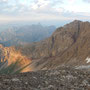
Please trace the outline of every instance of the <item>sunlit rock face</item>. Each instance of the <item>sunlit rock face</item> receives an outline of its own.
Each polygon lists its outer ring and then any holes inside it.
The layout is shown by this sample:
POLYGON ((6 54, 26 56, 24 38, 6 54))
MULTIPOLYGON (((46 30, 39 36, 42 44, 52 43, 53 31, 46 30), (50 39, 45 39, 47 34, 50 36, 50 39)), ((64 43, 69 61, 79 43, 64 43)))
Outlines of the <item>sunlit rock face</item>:
MULTIPOLYGON (((24 67, 25 66, 31 63, 31 59, 30 59, 25 56, 21 54, 19 50, 17 51, 13 48, 15 47, 5 47, 1 45, 0 46, 0 58, 1 62, 0 60, 1 63, 6 62, 7 62, 6 66, 11 64, 17 61, 19 61, 18 68, 24 67)), ((27 72, 32 70, 29 66, 24 69, 23 70, 22 72, 27 72)))

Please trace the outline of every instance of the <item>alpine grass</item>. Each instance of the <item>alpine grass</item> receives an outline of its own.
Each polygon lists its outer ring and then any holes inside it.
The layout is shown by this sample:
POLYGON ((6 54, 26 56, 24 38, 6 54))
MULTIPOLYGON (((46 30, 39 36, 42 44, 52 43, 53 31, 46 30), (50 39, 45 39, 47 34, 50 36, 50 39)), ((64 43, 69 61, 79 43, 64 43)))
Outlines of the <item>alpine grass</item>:
POLYGON ((19 67, 19 63, 22 61, 17 60, 16 62, 9 64, 11 65, 6 66, 4 65, 0 66, 0 74, 16 74, 21 73, 21 71, 28 67, 30 64, 28 64, 22 67, 19 67))

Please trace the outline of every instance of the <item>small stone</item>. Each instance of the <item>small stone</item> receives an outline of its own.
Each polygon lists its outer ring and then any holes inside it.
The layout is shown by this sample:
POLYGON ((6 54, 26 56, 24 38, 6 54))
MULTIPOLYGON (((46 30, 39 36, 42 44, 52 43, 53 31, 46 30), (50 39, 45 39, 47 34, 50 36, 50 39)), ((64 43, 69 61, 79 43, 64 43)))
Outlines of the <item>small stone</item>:
POLYGON ((11 80, 15 82, 20 81, 18 78, 14 78, 11 80))
POLYGON ((28 83, 29 82, 25 82, 26 86, 28 83))
POLYGON ((49 85, 48 88, 54 88, 54 86, 53 85, 49 85))
POLYGON ((32 78, 36 79, 38 78, 34 77, 32 78))
POLYGON ((48 84, 47 80, 46 82, 45 80, 45 84, 48 84))
POLYGON ((85 85, 89 84, 88 83, 85 79, 82 83, 85 85))

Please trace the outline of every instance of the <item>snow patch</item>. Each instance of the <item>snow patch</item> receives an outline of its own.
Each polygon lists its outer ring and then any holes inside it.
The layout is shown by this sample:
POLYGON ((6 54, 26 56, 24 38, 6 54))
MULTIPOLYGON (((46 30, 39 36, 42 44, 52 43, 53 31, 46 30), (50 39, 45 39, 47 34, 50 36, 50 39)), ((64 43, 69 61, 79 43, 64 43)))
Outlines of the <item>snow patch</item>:
POLYGON ((77 66, 76 69, 90 69, 90 65, 83 65, 81 66, 77 66))
POLYGON ((90 63, 90 58, 88 56, 86 59, 87 63, 90 63))

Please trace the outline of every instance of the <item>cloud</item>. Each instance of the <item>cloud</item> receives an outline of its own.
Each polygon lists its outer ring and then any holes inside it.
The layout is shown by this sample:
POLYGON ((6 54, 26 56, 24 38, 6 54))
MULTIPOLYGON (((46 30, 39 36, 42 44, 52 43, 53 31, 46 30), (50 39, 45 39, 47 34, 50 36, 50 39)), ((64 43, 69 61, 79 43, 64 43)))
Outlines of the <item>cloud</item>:
POLYGON ((1 16, 0 16, 3 20, 7 19, 5 20, 10 20, 10 21, 13 20, 40 20, 42 19, 45 20, 43 19, 47 20, 45 19, 49 20, 54 19, 58 19, 57 16, 59 14, 63 11, 63 7, 62 9, 59 5, 63 3, 62 0, 27 0, 29 2, 26 2, 26 0, 25 1, 23 0, 23 3, 22 0, 11 0, 13 1, 9 0, 1 0, 0 3, 1 7, 0 5, 0 14, 1 15, 6 18, 2 18, 1 16), (10 18, 11 16, 11 19, 10 18))
POLYGON ((0 20, 5 20, 10 21, 14 20, 15 21, 24 20, 28 20, 32 21, 39 20, 37 21, 41 20, 45 21, 43 20, 69 20, 77 18, 82 18, 82 19, 86 17, 87 18, 89 18, 90 12, 89 14, 90 6, 86 4, 85 3, 85 2, 89 2, 90 0, 4 0, 0 0, 0 20), (84 1, 84 3, 82 2, 84 1))
POLYGON ((34 2, 30 5, 31 9, 30 8, 31 12, 33 12, 37 14, 43 14, 47 15, 48 13, 48 15, 51 14, 49 15, 53 14, 51 15, 61 14, 61 13, 64 9, 61 7, 60 6, 63 2, 60 0, 36 0, 36 2, 34 2))
POLYGON ((62 2, 62 0, 26 0, 28 1, 24 0, 0 0, 0 9, 1 13, 3 13, 7 14, 5 13, 9 14, 13 13, 13 12, 18 14, 20 11, 20 13, 23 12, 30 12, 34 11, 35 12, 40 12, 38 13, 42 12, 43 14, 44 10, 46 13, 46 11, 50 11, 50 12, 54 10, 52 9, 56 10, 53 8, 57 7, 61 8, 59 6, 62 2))
POLYGON ((82 1, 90 3, 90 0, 84 0, 82 1))

